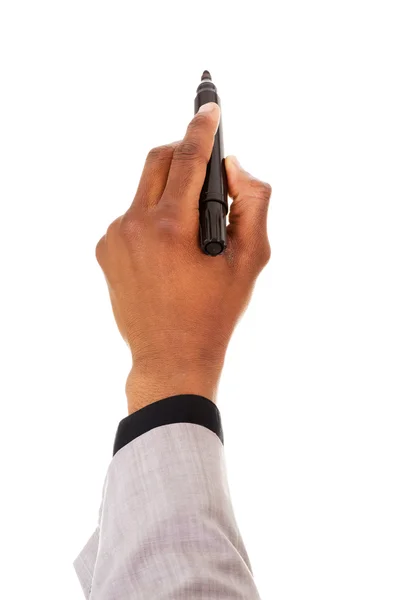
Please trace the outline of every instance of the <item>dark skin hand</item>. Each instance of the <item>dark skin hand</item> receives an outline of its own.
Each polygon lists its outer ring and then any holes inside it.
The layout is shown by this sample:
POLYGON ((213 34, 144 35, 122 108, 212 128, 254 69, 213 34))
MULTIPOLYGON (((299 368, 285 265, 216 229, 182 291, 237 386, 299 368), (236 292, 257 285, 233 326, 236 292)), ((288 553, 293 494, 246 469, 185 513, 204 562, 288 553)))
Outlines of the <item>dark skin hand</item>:
POLYGON ((96 256, 107 281, 114 315, 120 332, 131 350, 133 365, 127 379, 126 388, 129 414, 167 396, 178 394, 200 394, 216 402, 217 390, 227 347, 236 323, 248 304, 257 277, 270 258, 270 249, 266 226, 271 187, 243 170, 233 156, 225 159, 229 192, 232 201, 229 216, 227 251, 213 258, 201 252, 198 241, 199 222, 198 201, 220 116, 218 104, 210 103, 191 120, 183 141, 152 149, 148 155, 133 203, 124 214, 112 223, 96 246, 96 256))

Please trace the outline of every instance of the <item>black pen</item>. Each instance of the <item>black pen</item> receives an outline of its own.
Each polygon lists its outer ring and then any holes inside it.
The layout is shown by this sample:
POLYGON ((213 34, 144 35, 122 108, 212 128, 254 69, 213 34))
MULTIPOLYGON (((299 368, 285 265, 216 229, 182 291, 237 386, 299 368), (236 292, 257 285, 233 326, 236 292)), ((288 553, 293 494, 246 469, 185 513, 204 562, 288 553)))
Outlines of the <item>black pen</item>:
MULTIPOLYGON (((225 172, 222 126, 220 121, 218 129, 215 135, 213 150, 208 164, 205 179, 199 199, 199 228, 200 246, 204 253, 212 256, 216 256, 222 253, 226 247, 226 216, 228 211, 226 170, 225 172)), ((220 106, 220 100, 215 86, 208 71, 204 71, 201 78, 201 82, 197 89, 195 101, 195 114, 204 103, 215 102, 220 106)))

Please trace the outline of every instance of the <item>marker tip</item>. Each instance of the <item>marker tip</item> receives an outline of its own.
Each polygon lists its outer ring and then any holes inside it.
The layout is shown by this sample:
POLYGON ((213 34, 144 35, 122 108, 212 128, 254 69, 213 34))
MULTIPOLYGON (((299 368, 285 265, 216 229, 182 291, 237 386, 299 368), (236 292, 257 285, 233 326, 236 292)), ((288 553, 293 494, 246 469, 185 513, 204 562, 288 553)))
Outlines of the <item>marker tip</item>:
POLYGON ((202 81, 206 79, 210 80, 211 82, 212 80, 211 75, 209 71, 205 70, 202 75, 201 79, 202 81))

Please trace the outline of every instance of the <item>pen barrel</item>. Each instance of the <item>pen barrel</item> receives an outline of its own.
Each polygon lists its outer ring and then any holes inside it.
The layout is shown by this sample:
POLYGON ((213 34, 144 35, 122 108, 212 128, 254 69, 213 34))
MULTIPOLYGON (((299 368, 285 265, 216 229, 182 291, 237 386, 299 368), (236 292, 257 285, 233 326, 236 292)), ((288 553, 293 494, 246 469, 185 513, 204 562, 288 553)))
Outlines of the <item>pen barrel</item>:
MULTIPOLYGON (((204 182, 199 199, 199 214, 200 246, 205 253, 214 256, 223 252, 226 247, 227 236, 226 231, 226 217, 228 210, 228 197, 227 182, 224 158, 222 123, 220 119, 219 127, 215 135, 213 149, 208 163, 204 182)), ((198 87, 195 102, 195 114, 204 103, 215 102, 220 106, 220 101, 214 84, 210 81, 202 81, 198 87)))

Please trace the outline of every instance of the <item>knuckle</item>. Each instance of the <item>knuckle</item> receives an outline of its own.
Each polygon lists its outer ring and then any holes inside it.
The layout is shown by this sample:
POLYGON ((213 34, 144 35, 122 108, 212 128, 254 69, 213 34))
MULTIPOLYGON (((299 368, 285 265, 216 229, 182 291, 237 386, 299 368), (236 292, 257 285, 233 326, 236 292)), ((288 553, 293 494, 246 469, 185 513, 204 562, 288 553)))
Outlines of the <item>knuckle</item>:
POLYGON ((261 269, 265 267, 268 263, 270 259, 271 255, 271 249, 269 245, 270 244, 267 244, 260 250, 258 255, 259 263, 261 269))
POLYGON ((158 234, 161 238, 166 238, 170 240, 177 239, 181 236, 182 232, 182 225, 176 213, 172 210, 164 210, 158 214, 155 222, 155 226, 158 234))
POLYGON ((119 233, 120 221, 121 217, 113 221, 108 227, 105 235, 105 239, 106 243, 112 242, 119 233))
POLYGON ((170 159, 173 153, 173 149, 171 145, 161 145, 153 148, 148 152, 147 159, 148 162, 153 162, 163 160, 170 159))
POLYGON ((209 116, 205 113, 197 113, 189 125, 189 130, 200 131, 198 130, 203 130, 209 128, 211 122, 212 122, 209 116))
POLYGON ((142 223, 140 219, 135 215, 129 212, 122 216, 119 225, 119 233, 123 239, 130 241, 138 238, 141 232, 142 227, 142 223))
POLYGON ((239 261, 244 270, 253 277, 257 277, 259 274, 269 262, 271 255, 271 250, 268 240, 265 244, 256 243, 251 243, 244 248, 241 254, 241 260, 239 261))
POLYGON ((272 190, 271 186, 266 182, 256 179, 252 179, 250 182, 250 186, 253 196, 262 200, 268 201, 270 198, 272 190))
POLYGON ((197 139, 189 139, 181 142, 174 152, 174 159, 181 161, 193 161, 202 160, 200 153, 200 145, 197 139))
POLYGON ((105 251, 106 244, 105 241, 105 236, 101 236, 103 237, 97 242, 95 249, 95 255, 98 263, 100 264, 103 262, 105 251))

